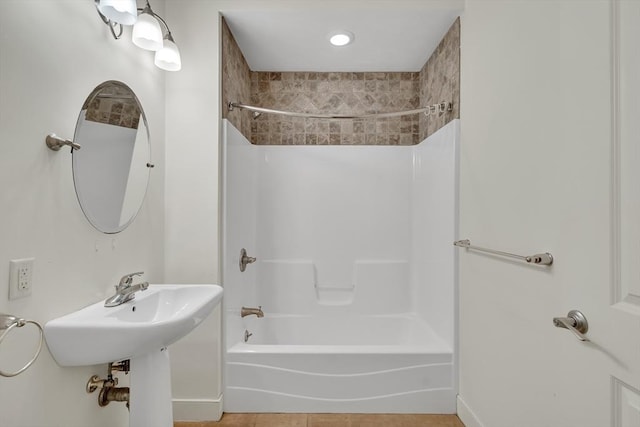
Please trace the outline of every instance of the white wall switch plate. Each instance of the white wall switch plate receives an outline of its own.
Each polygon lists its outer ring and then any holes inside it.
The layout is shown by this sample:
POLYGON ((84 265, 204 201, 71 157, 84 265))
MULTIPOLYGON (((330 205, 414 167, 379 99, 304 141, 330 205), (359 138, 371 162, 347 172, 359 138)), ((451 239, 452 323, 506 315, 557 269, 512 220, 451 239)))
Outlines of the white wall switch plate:
POLYGON ((9 300, 26 297, 31 295, 33 282, 32 279, 35 258, 26 258, 24 259, 10 260, 9 300))

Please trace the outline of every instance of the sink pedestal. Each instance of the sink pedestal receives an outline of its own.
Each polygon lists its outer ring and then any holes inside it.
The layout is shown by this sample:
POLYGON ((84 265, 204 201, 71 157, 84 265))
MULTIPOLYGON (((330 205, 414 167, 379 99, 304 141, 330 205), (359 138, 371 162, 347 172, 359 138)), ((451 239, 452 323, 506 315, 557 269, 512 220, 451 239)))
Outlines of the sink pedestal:
POLYGON ((168 348, 163 348, 143 356, 130 359, 130 427, 173 427, 170 364, 168 348))

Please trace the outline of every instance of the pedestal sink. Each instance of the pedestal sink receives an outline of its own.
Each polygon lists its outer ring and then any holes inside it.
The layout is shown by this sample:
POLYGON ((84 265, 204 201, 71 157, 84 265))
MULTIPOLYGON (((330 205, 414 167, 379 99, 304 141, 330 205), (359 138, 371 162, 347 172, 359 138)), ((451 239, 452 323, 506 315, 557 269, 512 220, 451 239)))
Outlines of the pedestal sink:
POLYGON ((207 317, 221 301, 223 291, 219 285, 150 285, 148 289, 137 293, 135 299, 116 307, 106 308, 102 301, 46 323, 44 330, 45 338, 51 354, 60 366, 76 366, 93 365, 130 359, 130 427, 169 427, 173 426, 169 357, 167 347, 187 334, 207 317))

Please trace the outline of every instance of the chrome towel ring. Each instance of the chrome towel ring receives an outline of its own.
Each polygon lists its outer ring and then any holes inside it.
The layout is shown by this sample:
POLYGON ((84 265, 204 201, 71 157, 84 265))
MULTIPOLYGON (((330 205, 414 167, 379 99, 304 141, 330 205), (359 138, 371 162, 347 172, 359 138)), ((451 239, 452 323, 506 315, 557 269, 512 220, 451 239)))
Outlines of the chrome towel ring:
POLYGON ((43 338, 43 328, 37 321, 21 319, 15 316, 0 313, 0 330, 4 330, 0 336, 0 345, 7 334, 16 327, 22 327, 29 323, 35 325, 39 330, 39 334, 40 334, 38 347, 36 352, 32 359, 29 362, 16 372, 5 372, 0 369, 0 376, 7 377, 13 377, 23 372, 33 364, 39 355, 42 348, 43 338))

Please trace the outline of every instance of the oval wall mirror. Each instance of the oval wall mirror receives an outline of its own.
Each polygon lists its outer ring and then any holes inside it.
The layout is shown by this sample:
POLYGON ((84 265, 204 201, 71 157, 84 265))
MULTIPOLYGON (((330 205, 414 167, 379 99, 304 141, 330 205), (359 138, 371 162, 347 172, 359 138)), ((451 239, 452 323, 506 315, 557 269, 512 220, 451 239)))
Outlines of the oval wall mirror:
POLYGON ((146 118, 142 107, 133 90, 120 81, 106 81, 95 88, 85 101, 78 117, 73 141, 80 145, 82 149, 72 151, 73 176, 76 193, 83 212, 90 223, 99 231, 110 234, 122 231, 135 219, 144 199, 149 179, 150 157, 150 141, 146 118))

